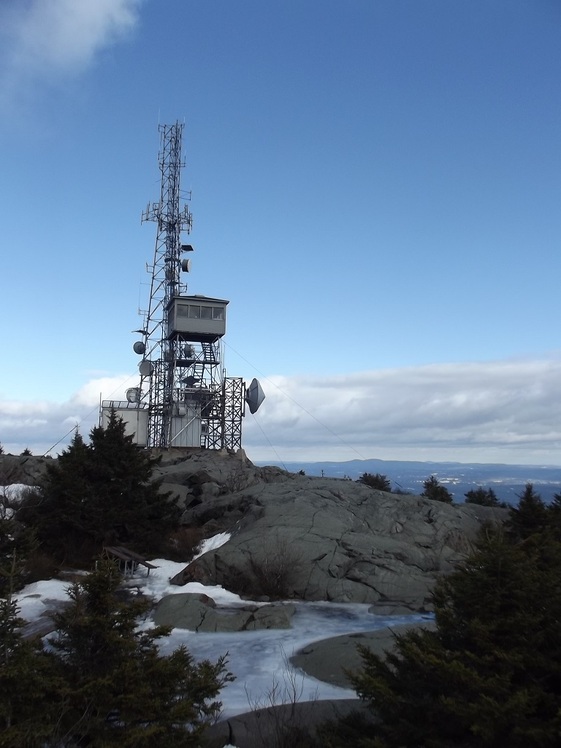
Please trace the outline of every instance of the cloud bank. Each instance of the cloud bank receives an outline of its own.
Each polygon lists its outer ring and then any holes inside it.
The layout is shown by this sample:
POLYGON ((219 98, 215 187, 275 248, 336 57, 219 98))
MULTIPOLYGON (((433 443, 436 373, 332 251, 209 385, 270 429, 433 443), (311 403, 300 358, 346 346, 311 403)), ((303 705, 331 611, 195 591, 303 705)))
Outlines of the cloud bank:
POLYGON ((245 445, 252 459, 274 459, 274 451, 284 460, 340 460, 366 458, 479 462, 538 463, 561 464, 561 361, 507 361, 438 365, 366 372, 338 377, 273 378, 263 383, 267 399, 253 422, 246 423, 245 445))
POLYGON ((78 75, 92 64, 97 54, 104 48, 119 41, 136 26, 141 0, 18 0, 0 4, 0 101, 3 109, 21 104, 37 85, 52 84, 78 75))
MULTIPOLYGON (((247 413, 243 426, 243 444, 251 460, 281 461, 304 460, 346 460, 366 458, 561 465, 561 360, 525 360, 439 365, 372 371, 337 377, 271 377, 261 381, 267 397, 256 416, 247 413)), ((6 451, 17 454, 27 447, 40 455, 59 441, 55 453, 67 444, 74 425, 78 422, 85 437, 97 420, 99 398, 122 399, 131 378, 124 376, 92 379, 64 403, 0 401, 0 442, 6 451)))

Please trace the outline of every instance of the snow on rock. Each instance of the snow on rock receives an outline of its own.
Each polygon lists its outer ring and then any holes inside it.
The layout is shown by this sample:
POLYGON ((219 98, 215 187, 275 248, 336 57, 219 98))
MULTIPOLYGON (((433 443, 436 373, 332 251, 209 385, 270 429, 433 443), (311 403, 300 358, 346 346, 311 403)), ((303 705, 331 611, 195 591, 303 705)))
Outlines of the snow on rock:
POLYGON ((219 548, 231 539, 231 533, 223 532, 213 536, 213 537, 203 540, 199 552, 193 557, 193 561, 199 558, 208 552, 219 548))
POLYGON ((14 483, 3 486, 0 486, 0 496, 3 496, 10 501, 20 501, 23 497, 26 492, 34 488, 25 484, 18 483, 14 483))

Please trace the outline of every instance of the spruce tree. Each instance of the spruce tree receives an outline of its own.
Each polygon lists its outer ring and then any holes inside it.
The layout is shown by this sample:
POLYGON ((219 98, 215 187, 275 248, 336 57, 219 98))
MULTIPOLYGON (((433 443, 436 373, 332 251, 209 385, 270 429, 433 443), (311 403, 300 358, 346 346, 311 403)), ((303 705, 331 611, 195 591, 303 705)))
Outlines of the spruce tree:
POLYGON ((442 485, 434 475, 432 475, 423 482, 423 491, 420 495, 429 499, 445 503, 453 503, 453 497, 446 487, 442 485))
POLYGON ((356 480, 358 482, 380 491, 391 492, 391 483, 387 476, 379 473, 374 474, 368 473, 364 473, 356 480))
POLYGON ((69 447, 60 454, 57 460, 47 464, 46 473, 38 490, 31 492, 23 502, 17 514, 17 518, 30 527, 34 527, 42 550, 61 561, 79 562, 84 560, 88 561, 99 552, 92 530, 89 508, 92 502, 91 483, 89 476, 90 451, 80 434, 76 431, 69 447))
POLYGON ((11 516, 0 517, 0 598, 25 586, 28 575, 30 557, 37 548, 37 543, 34 532, 17 521, 11 516))
POLYGON ((519 501, 517 506, 510 509, 510 514, 508 522, 508 527, 514 538, 522 540, 542 531, 548 526, 549 522, 547 507, 531 483, 527 483, 523 492, 519 497, 519 501))
MULTIPOLYGON (((482 534, 473 552, 457 570, 437 583, 433 597, 437 630, 416 630, 397 637, 395 651, 382 658, 362 647, 363 668, 351 678, 358 694, 370 703, 378 721, 362 727, 355 739, 355 745, 388 748, 427 746, 438 748, 461 746, 468 748, 544 748, 558 746, 561 724, 561 545, 547 529, 521 541, 499 529, 487 528, 482 534)), ((341 745, 334 733, 326 742, 332 746, 341 745)))
POLYGON ((52 667, 52 661, 44 651, 40 641, 25 640, 22 633, 25 622, 18 615, 17 604, 9 588, 4 596, 0 598, 0 746, 10 748, 21 746, 42 748, 47 745, 46 739, 50 732, 49 723, 53 721, 53 707, 56 702, 59 685, 52 667))
POLYGON ((548 520, 548 524, 557 539, 561 541, 561 493, 555 493, 551 502, 547 508, 548 520))
POLYGON ((70 588, 70 606, 53 616, 57 632, 50 642, 56 657, 58 674, 65 687, 61 688, 57 721, 51 725, 52 745, 62 744, 128 748, 159 746, 198 746, 205 727, 219 713, 220 703, 215 700, 222 686, 231 678, 222 659, 213 665, 207 661, 196 664, 183 646, 168 656, 160 655, 156 641, 170 631, 162 626, 142 631, 137 628, 138 617, 146 611, 148 604, 142 600, 122 601, 117 594, 121 577, 112 561, 99 561, 97 570, 70 588))
POLYGON ((491 507, 506 507, 506 504, 499 502, 495 493, 491 488, 484 489, 483 487, 479 486, 475 489, 471 489, 464 494, 466 500, 465 503, 474 504, 491 507))
POLYGON ((180 513, 178 507, 169 499, 169 495, 159 492, 160 481, 154 481, 151 474, 161 459, 152 457, 149 451, 140 448, 133 443, 133 437, 125 434, 125 423, 112 411, 106 428, 98 427, 93 428, 90 435, 90 463, 89 478, 91 482, 93 498, 91 507, 95 525, 103 529, 98 532, 99 539, 103 531, 103 540, 123 541, 143 553, 155 552, 162 549, 163 541, 178 524, 180 513))
POLYGON ((125 545, 141 554, 152 554, 163 550, 169 535, 177 526, 180 513, 178 507, 159 488, 159 482, 152 480, 152 472, 159 461, 148 452, 135 445, 132 436, 126 435, 124 422, 112 412, 106 428, 94 427, 90 434, 90 443, 86 444, 77 432, 69 448, 60 455, 57 461, 48 465, 45 477, 37 494, 26 500, 18 514, 18 518, 35 528, 43 550, 54 555, 59 561, 69 563, 87 563, 100 552, 103 545, 125 545))

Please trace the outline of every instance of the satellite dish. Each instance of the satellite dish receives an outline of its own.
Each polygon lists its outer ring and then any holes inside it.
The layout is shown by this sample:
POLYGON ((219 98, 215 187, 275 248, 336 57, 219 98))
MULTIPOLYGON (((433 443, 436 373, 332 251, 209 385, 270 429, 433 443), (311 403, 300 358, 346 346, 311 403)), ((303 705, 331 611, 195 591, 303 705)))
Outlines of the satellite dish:
POLYGON ((138 403, 140 400, 140 390, 137 386, 126 390, 126 398, 129 403, 138 403))
POLYGON ((139 365, 139 371, 142 376, 149 376, 153 373, 154 367, 152 361, 147 359, 143 359, 139 365))
POLYGON ((255 377, 246 389, 245 399, 251 413, 254 414, 259 408, 265 398, 265 395, 261 386, 258 380, 255 377))
POLYGON ((133 348, 134 352, 140 355, 144 354, 146 349, 146 346, 144 342, 140 341, 136 341, 133 346, 133 348))
POLYGON ((190 272, 190 266, 191 264, 189 259, 183 259, 181 262, 181 268, 182 272, 186 272, 186 273, 190 272))

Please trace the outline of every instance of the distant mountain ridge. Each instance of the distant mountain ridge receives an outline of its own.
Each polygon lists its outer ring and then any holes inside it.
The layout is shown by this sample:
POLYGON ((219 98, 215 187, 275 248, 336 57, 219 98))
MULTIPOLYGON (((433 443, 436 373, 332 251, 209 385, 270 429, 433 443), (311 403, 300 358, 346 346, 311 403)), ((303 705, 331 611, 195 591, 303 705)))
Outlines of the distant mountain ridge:
POLYGON ((555 493, 561 492, 561 467, 533 465, 518 465, 450 462, 392 461, 377 459, 364 459, 366 460, 307 462, 256 462, 257 465, 273 464, 292 472, 304 471, 307 475, 356 480, 363 473, 380 473, 387 476, 391 481, 393 490, 397 489, 417 494, 422 493, 424 480, 434 474, 448 489, 453 495, 455 501, 459 503, 464 501, 464 494, 471 489, 481 486, 493 489, 499 500, 515 505, 526 483, 532 483, 544 501, 549 502, 555 493))

